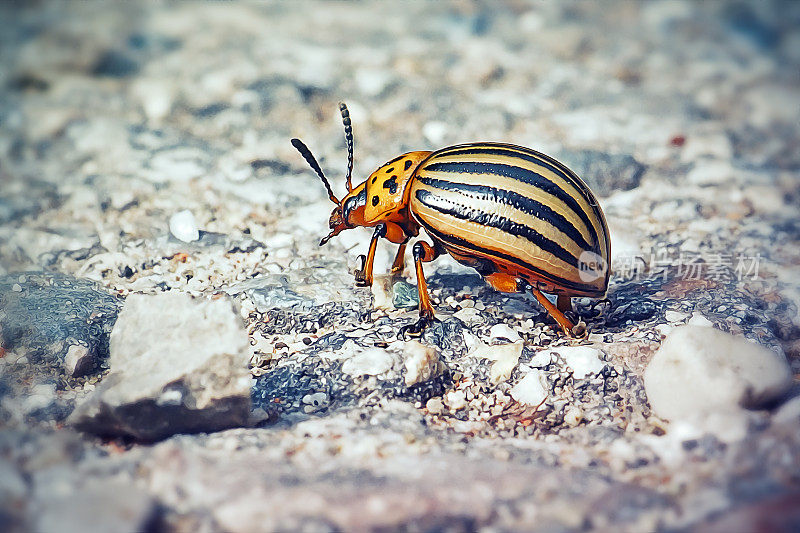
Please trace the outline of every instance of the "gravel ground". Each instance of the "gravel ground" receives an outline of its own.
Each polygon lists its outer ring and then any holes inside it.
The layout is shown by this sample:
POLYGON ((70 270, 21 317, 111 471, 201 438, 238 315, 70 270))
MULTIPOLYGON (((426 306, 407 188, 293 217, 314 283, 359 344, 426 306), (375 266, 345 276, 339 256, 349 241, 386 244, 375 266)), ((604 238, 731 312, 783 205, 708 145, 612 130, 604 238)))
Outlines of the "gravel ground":
POLYGON ((0 4, 0 529, 11 531, 508 530, 790 530, 800 527, 800 123, 800 8, 793 2, 422 3, 106 4, 52 2, 0 4), (502 141, 528 146, 562 159, 596 191, 611 227, 612 273, 607 300, 575 299, 574 312, 588 326, 585 338, 566 338, 531 296, 495 292, 476 273, 445 256, 425 267, 438 319, 418 342, 398 339, 397 331, 417 318, 414 273, 401 280, 385 277, 394 250, 379 245, 373 289, 355 287, 353 273, 372 231, 351 229, 319 248, 332 207, 322 185, 288 141, 303 138, 341 194, 347 156, 337 107, 347 101, 354 126, 356 182, 401 153, 472 141, 502 141))

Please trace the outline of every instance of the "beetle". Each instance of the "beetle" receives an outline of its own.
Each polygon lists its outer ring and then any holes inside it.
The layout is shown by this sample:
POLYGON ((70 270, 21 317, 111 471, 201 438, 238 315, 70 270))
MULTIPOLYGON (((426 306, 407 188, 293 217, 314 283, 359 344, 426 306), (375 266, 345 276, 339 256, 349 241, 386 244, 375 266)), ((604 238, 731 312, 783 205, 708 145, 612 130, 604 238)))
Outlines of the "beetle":
POLYGON ((329 197, 335 205, 329 220, 330 233, 320 241, 320 247, 343 230, 359 226, 374 227, 367 254, 359 256, 361 265, 355 272, 357 286, 370 286, 373 281, 373 264, 378 240, 383 238, 400 245, 390 271, 393 275, 403 272, 405 248, 423 227, 433 244, 418 239, 412 247, 419 298, 419 321, 401 329, 400 335, 419 335, 435 318, 423 271, 423 264, 446 252, 459 262, 473 268, 496 290, 504 292, 524 292, 528 289, 567 334, 580 334, 581 330, 564 313, 571 309, 571 297, 603 298, 608 288, 610 243, 605 217, 595 196, 577 175, 554 158, 528 148, 505 143, 483 142, 456 145, 433 151, 412 151, 394 158, 377 169, 363 182, 353 188, 353 138, 351 120, 346 105, 339 103, 348 152, 346 179, 348 194, 339 201, 310 150, 297 137, 290 141, 324 183, 329 197), (556 295, 556 304, 552 303, 542 292, 556 295))

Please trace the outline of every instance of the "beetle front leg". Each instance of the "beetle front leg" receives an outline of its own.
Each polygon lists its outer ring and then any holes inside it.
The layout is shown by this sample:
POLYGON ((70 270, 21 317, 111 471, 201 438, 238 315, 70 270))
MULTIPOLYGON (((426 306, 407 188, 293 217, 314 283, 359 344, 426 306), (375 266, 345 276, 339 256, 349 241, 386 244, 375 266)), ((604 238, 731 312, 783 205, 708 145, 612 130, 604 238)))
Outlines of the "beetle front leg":
POLYGON ((416 323, 402 327, 398 336, 404 340, 406 335, 415 336, 420 336, 426 327, 436 320, 434 314, 433 308, 431 304, 423 269, 423 262, 429 262, 433 260, 441 254, 439 247, 434 248, 422 241, 419 241, 414 244, 413 251, 413 255, 415 263, 419 301, 419 319, 416 323))
POLYGON ((386 236, 387 228, 386 223, 380 223, 375 226, 375 230, 371 240, 367 256, 361 255, 358 257, 362 262, 361 268, 357 269, 355 273, 355 277, 356 285, 362 287, 371 286, 373 281, 373 266, 378 239, 386 236))

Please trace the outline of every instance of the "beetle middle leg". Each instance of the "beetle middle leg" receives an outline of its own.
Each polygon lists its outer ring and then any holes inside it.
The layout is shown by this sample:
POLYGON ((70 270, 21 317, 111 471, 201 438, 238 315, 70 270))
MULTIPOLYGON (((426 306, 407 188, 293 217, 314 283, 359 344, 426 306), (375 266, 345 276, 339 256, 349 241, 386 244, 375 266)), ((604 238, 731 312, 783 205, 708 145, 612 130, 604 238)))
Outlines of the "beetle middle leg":
POLYGON ((415 336, 421 335, 425 328, 435 320, 434 311, 431 303, 426 281, 424 276, 423 265, 424 262, 429 262, 441 255, 442 250, 439 246, 433 247, 423 241, 419 241, 414 244, 412 251, 415 263, 419 301, 419 319, 416 323, 402 327, 397 335, 404 340, 406 335, 415 336))
POLYGON ((391 267, 390 273, 393 275, 401 275, 404 270, 405 266, 405 252, 407 244, 407 240, 400 244, 398 249, 394 260, 391 267))

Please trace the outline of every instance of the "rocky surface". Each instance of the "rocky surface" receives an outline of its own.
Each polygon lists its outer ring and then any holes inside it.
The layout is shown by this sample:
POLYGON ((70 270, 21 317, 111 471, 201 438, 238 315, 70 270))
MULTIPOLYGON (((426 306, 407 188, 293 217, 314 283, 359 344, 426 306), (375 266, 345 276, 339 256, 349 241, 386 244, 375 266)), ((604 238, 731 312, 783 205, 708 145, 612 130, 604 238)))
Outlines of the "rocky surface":
POLYGON ((91 4, 52 2, 0 4, 0 527, 4 530, 418 530, 730 530, 731 524, 790 529, 797 524, 800 465, 800 280, 800 107, 800 10, 794 2, 668 2, 645 3, 355 4, 91 4), (322 185, 287 141, 299 136, 312 148, 339 194, 346 161, 337 101, 347 101, 355 127, 355 179, 404 151, 478 140, 514 142, 557 156, 577 171, 598 194, 611 230, 613 272, 607 300, 572 302, 588 333, 581 339, 565 338, 532 297, 492 291, 476 273, 444 257, 425 267, 439 320, 417 343, 397 339, 399 329, 417 319, 413 272, 400 281, 386 276, 394 250, 378 246, 373 290, 355 287, 353 272, 372 232, 350 229, 320 249, 331 207, 322 185), (779 388, 748 370, 767 352, 785 362, 779 388), (678 413, 664 406, 650 376, 657 390, 685 387, 678 413), (231 385, 238 400, 217 410, 215 397, 231 385), (683 381, 658 368, 666 359, 681 364, 683 381), (227 422, 214 426, 200 413, 204 404, 227 422), (766 387, 769 402, 747 402, 766 387), (676 338, 699 329, 706 340, 676 338))

